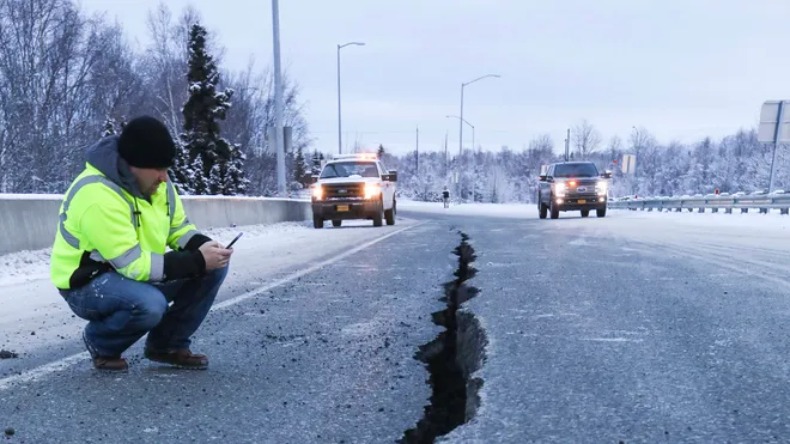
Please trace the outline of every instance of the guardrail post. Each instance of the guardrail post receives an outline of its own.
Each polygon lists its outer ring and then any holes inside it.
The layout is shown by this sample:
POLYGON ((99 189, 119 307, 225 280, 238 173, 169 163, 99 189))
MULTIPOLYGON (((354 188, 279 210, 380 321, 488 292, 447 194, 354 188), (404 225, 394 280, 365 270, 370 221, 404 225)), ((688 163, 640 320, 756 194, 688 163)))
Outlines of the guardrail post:
POLYGON ((719 209, 720 208, 712 208, 712 213, 718 213, 719 209))
POLYGON ((698 210, 698 213, 704 213, 705 211, 704 207, 700 207, 698 210))
POLYGON ((748 212, 748 210, 750 209, 746 208, 741 208, 741 214, 749 213, 748 212))
POLYGON ((683 208, 680 207, 676 208, 676 212, 680 213, 681 211, 682 213, 682 209, 683 208))
POLYGON ((688 210, 690 213, 693 212, 693 208, 688 208, 688 210))
POLYGON ((733 209, 731 208, 726 208, 725 211, 726 214, 731 214, 733 213, 733 209))
POLYGON ((760 208, 759 210, 760 214, 768 214, 769 210, 768 208, 760 208))
POLYGON ((786 215, 790 214, 790 208, 780 208, 780 214, 782 215, 786 215))

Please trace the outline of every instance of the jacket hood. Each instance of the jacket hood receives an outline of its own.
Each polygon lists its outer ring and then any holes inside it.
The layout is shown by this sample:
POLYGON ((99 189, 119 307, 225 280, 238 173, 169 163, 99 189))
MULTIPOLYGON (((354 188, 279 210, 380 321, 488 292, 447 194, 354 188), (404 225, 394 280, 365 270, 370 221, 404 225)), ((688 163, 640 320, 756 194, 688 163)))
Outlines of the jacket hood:
POLYGON ((119 136, 107 136, 87 148, 87 162, 98 170, 110 180, 123 188, 134 196, 145 199, 147 199, 140 190, 127 162, 119 156, 118 147, 119 136))

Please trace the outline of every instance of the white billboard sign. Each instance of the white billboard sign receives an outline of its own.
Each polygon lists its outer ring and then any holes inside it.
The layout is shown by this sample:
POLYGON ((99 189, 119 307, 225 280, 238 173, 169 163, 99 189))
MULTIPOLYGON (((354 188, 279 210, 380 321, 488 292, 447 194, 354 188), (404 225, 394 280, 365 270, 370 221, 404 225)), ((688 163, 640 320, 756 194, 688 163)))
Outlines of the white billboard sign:
POLYGON ((787 108, 790 106, 790 101, 766 101, 762 106, 760 116, 760 121, 758 131, 758 141, 768 143, 790 143, 790 109, 787 108))

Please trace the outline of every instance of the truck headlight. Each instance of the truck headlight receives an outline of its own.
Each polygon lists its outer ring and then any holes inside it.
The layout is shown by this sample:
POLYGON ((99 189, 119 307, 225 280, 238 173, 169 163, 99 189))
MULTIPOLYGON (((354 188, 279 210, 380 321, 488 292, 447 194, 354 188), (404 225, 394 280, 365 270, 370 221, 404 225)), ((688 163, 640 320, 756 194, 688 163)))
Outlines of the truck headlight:
POLYGON ((323 187, 319 185, 315 185, 317 186, 314 186, 312 191, 312 195, 315 200, 322 200, 324 194, 323 187))
POLYGON ((371 199, 375 198, 379 196, 381 192, 381 187, 377 184, 370 183, 366 183, 364 187, 365 199, 371 199))
POLYGON ((598 195, 601 196, 605 196, 607 195, 608 187, 608 182, 604 181, 599 181, 596 186, 596 190, 598 195))
POLYGON ((555 183, 554 186, 554 194, 557 196, 564 196, 566 192, 567 188, 565 184, 566 183, 555 183))

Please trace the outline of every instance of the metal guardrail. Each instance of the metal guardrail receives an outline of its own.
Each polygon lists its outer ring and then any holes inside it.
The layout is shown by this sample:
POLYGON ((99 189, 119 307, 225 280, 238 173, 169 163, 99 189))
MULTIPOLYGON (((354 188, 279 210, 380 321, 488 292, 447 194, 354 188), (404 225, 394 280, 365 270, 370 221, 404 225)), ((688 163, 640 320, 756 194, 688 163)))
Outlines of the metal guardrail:
POLYGON ((722 210, 730 215, 734 210, 739 209, 741 213, 747 213, 754 208, 765 215, 772 209, 779 209, 781 214, 786 215, 790 213, 790 194, 782 194, 780 195, 762 195, 728 196, 694 197, 687 198, 677 197, 662 199, 641 198, 625 201, 609 201, 608 208, 650 211, 671 211, 680 212, 685 209, 691 212, 696 211, 703 214, 707 209, 716 213, 722 210))

